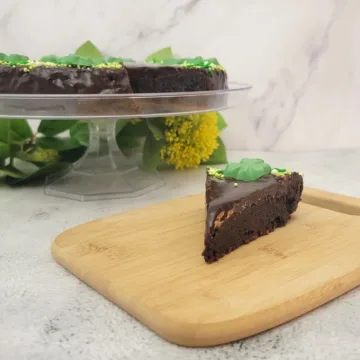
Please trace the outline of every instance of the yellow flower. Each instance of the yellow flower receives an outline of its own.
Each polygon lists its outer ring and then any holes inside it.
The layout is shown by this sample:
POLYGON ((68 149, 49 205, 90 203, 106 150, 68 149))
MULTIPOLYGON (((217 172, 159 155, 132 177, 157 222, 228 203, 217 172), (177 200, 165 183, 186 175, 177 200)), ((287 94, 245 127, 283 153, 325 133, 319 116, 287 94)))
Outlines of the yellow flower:
POLYGON ((202 161, 208 160, 218 146, 217 139, 219 132, 217 125, 217 115, 214 111, 210 113, 196 114, 185 116, 167 117, 165 120, 166 129, 165 130, 165 137, 166 143, 163 149, 161 149, 161 157, 167 164, 172 165, 177 169, 195 168, 199 166, 202 161))

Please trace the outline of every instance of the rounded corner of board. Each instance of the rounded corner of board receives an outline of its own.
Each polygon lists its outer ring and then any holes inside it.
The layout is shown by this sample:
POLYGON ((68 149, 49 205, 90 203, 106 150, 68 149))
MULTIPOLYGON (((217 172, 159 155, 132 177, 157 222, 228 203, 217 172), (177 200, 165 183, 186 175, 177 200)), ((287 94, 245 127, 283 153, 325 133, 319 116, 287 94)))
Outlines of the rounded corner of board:
POLYGON ((51 252, 56 251, 60 249, 65 248, 74 244, 72 239, 68 235, 75 229, 82 226, 83 225, 78 225, 78 226, 68 229, 62 232, 55 237, 51 244, 51 252))
POLYGON ((302 194, 301 201, 304 203, 326 209, 350 215, 356 216, 360 216, 360 198, 345 195, 309 187, 305 187, 302 194))

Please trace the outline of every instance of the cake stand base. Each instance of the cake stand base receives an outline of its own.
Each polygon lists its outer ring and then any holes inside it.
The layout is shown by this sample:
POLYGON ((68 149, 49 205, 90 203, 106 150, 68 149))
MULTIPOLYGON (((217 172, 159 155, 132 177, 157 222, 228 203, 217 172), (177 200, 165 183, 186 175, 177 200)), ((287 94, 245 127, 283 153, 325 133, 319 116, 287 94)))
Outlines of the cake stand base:
POLYGON ((164 181, 157 171, 150 171, 131 161, 124 155, 118 147, 116 141, 116 120, 108 119, 110 120, 89 120, 89 145, 84 157, 74 164, 70 172, 66 174, 57 175, 47 178, 45 190, 45 194, 60 197, 83 201, 122 198, 136 197, 164 186, 164 181))

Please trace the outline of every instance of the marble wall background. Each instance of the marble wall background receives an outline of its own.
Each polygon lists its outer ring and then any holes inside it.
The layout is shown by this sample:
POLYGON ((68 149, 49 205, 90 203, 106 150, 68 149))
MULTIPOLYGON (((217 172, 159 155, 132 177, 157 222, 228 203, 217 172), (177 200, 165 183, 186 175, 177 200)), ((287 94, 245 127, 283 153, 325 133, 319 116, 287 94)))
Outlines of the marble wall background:
POLYGON ((287 151, 358 147, 360 130, 360 64, 360 0, 250 0, 134 0, 1 0, 0 21, 0 51, 22 53, 35 57, 48 53, 64 54, 72 52, 83 42, 90 39, 99 46, 104 53, 141 59, 158 48, 171 45, 176 53, 183 56, 216 56, 227 67, 232 80, 253 84, 246 103, 240 104, 238 108, 224 113, 230 124, 229 129, 223 134, 228 148, 287 151))

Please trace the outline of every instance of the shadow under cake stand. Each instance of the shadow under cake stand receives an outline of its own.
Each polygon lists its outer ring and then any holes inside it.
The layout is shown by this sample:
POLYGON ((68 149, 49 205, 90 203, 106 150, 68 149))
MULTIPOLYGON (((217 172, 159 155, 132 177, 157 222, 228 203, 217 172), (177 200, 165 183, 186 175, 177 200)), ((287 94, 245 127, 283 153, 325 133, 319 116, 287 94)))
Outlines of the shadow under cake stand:
POLYGON ((72 165, 65 173, 58 173, 46 179, 45 194, 82 201, 120 198, 135 197, 164 186, 164 180, 156 170, 151 170, 146 168, 133 159, 126 156, 119 148, 116 141, 116 123, 122 119, 155 118, 193 114, 224 110, 235 107, 245 100, 250 86, 246 84, 230 82, 228 89, 224 90, 172 93, 142 94, 101 94, 87 95, 73 94, 69 95, 11 94, 0 94, 0 118, 9 118, 73 120, 81 120, 89 123, 89 145, 83 157, 72 165))

